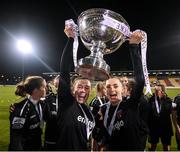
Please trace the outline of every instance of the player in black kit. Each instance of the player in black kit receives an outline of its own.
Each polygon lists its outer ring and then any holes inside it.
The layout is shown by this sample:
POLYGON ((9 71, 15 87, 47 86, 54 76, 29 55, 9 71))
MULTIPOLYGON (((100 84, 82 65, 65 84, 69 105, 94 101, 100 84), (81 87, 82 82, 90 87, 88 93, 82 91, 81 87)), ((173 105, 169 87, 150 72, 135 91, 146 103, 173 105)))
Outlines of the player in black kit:
POLYGON ((141 144, 141 136, 140 132, 141 130, 141 126, 140 119, 138 111, 138 104, 143 93, 144 83, 144 79, 141 58, 139 52, 139 47, 138 45, 141 41, 143 37, 143 33, 139 31, 135 31, 132 35, 129 40, 130 46, 130 54, 133 66, 134 72, 135 85, 130 94, 129 98, 123 98, 122 96, 123 90, 123 86, 121 82, 118 77, 112 77, 106 81, 107 95, 109 101, 102 109, 103 121, 99 122, 104 124, 102 125, 98 124, 99 126, 103 126, 102 131, 98 133, 102 135, 103 142, 106 146, 106 150, 126 151, 137 150, 137 151, 141 150, 143 151, 144 149, 141 144))
POLYGON ((56 150, 57 132, 57 113, 59 105, 58 102, 57 93, 57 89, 59 82, 59 75, 53 79, 53 84, 50 86, 49 93, 46 97, 44 101, 44 108, 43 112, 44 116, 43 118, 46 123, 45 130, 44 150, 51 151, 52 151, 56 150))
POLYGON ((42 132, 43 118, 42 105, 40 99, 46 95, 46 82, 42 77, 36 76, 30 76, 32 77, 27 77, 26 80, 21 82, 17 87, 15 94, 19 96, 25 97, 27 93, 29 96, 19 103, 16 103, 14 107, 15 107, 13 111, 10 114, 10 138, 9 151, 13 150, 20 151, 20 150, 25 151, 32 151, 41 150, 41 136, 42 132))
POLYGON ((68 43, 65 48, 61 57, 60 68, 60 78, 58 92, 58 98, 59 104, 58 115, 57 120, 58 118, 58 131, 57 150, 70 150, 83 151, 88 150, 87 144, 89 139, 89 137, 93 129, 94 125, 94 119, 92 113, 91 113, 89 108, 85 104, 89 96, 89 95, 91 88, 91 82, 87 79, 79 78, 75 79, 72 86, 72 90, 71 91, 70 76, 70 71, 72 60, 72 46, 73 36, 71 28, 65 27, 65 31, 70 38, 68 39, 68 43))

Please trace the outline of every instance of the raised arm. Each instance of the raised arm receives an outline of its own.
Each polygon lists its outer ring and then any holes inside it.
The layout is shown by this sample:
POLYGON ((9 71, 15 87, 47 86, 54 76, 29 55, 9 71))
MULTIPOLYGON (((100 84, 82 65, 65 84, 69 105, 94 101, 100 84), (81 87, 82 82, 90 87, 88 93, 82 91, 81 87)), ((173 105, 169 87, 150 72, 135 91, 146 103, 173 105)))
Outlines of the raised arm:
POLYGON ((73 31, 65 26, 65 32, 68 37, 68 40, 62 54, 60 62, 60 78, 58 88, 58 99, 59 105, 63 103, 67 104, 70 104, 70 102, 74 101, 70 99, 72 99, 71 91, 70 80, 70 72, 71 68, 73 61, 72 63, 73 47, 73 35, 69 34, 73 31), (67 100, 69 100, 68 103, 67 102, 67 100))
POLYGON ((73 50, 72 52, 73 46, 72 47, 73 43, 73 38, 68 38, 68 40, 62 54, 60 62, 60 79, 63 79, 66 83, 69 88, 70 88, 70 72, 72 64, 72 56, 73 50))
POLYGON ((143 34, 139 31, 134 31, 132 35, 129 40, 130 47, 129 47, 131 59, 133 67, 135 83, 135 87, 132 90, 131 94, 131 98, 136 102, 138 102, 140 98, 143 93, 144 83, 145 83, 143 71, 141 57, 139 51, 139 44, 141 41, 143 37, 143 34))

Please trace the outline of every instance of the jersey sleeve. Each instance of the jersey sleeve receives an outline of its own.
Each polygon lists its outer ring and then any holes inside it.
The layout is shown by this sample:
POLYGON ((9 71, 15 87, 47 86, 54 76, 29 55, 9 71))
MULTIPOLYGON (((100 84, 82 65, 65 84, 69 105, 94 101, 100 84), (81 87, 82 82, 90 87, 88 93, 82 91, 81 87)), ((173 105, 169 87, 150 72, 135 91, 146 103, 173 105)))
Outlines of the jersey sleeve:
POLYGON ((139 100, 143 93, 144 83, 145 83, 143 71, 141 57, 139 51, 139 46, 136 44, 131 44, 129 48, 130 52, 131 59, 134 73, 135 85, 136 86, 132 89, 131 96, 131 100, 132 98, 134 102, 138 103, 141 100, 139 100))
POLYGON ((72 63, 73 47, 73 38, 69 38, 67 43, 64 49, 61 57, 60 66, 60 79, 58 87, 58 104, 64 107, 68 106, 72 104, 74 100, 73 101, 73 97, 71 93, 70 75, 71 68, 73 61, 72 63))
POLYGON ((19 111, 15 109, 17 109, 17 106, 11 114, 10 112, 10 141, 9 150, 23 150, 23 131, 25 127, 26 120, 27 119, 21 116, 17 115, 17 111, 19 111))

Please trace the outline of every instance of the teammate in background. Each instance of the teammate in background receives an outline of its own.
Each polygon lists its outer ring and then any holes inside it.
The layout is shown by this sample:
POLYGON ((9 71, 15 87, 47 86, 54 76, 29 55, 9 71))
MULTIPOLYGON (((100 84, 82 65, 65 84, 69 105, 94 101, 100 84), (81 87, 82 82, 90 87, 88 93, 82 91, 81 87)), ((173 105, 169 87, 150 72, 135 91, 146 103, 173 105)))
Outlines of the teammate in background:
POLYGON ((161 138, 161 141, 163 145, 163 150, 166 151, 170 151, 171 139, 173 135, 172 123, 171 121, 172 105, 172 101, 166 94, 164 85, 160 84, 156 84, 158 85, 155 85, 155 92, 151 98, 149 100, 149 117, 148 124, 150 133, 149 134, 149 141, 151 144, 150 150, 155 152, 158 141, 159 143, 159 138, 161 138))
POLYGON ((122 85, 125 85, 123 86, 127 85, 129 80, 128 77, 124 76, 122 77, 120 77, 120 82, 121 80, 122 85))
POLYGON ((97 94, 95 98, 93 98, 89 105, 94 116, 96 117, 97 113, 98 114, 100 107, 104 105, 106 103, 107 103, 108 100, 106 94, 106 88, 104 83, 102 82, 98 82, 96 86, 96 94, 97 94))
POLYGON ((9 149, 10 151, 14 150, 19 151, 36 151, 41 150, 41 138, 43 122, 43 117, 42 106, 40 100, 40 98, 45 97, 46 93, 46 82, 42 77, 38 76, 30 76, 25 79, 25 81, 23 81, 19 84, 18 84, 16 89, 15 94, 19 96, 26 97, 23 101, 20 102, 15 104, 14 109, 10 114, 10 140, 9 149))
MULTIPOLYGON (((52 82, 53 84, 50 85, 50 82, 46 88, 47 93, 48 93, 45 97, 43 101, 41 101, 42 109, 43 121, 47 122, 46 123, 45 128, 45 132, 44 147, 41 149, 48 151, 52 151, 56 150, 57 132, 57 114, 58 108, 57 93, 57 89, 59 82, 59 74, 58 76, 54 78, 52 82)), ((16 104, 12 104, 10 107, 10 111, 11 113, 14 111, 16 104)))
POLYGON ((54 83, 49 86, 49 93, 46 97, 44 101, 43 116, 44 116, 43 118, 46 123, 45 130, 44 150, 48 151, 52 151, 56 150, 57 132, 57 114, 59 105, 58 104, 57 93, 57 89, 59 82, 59 75, 55 77, 52 82, 54 83))
POLYGON ((98 136, 98 132, 100 129, 98 125, 99 120, 101 116, 100 112, 101 112, 100 108, 109 101, 108 100, 108 99, 106 95, 106 88, 104 82, 98 82, 96 86, 96 92, 97 94, 95 98, 91 101, 89 105, 91 110, 93 114, 95 119, 96 125, 93 131, 92 136, 93 134, 92 138, 93 136, 91 143, 91 149, 94 151, 101 151, 105 150, 102 148, 104 148, 102 144, 98 142, 98 139, 99 141, 97 134, 98 136), (97 139, 97 142, 96 140, 97 139))
POLYGON ((175 129, 176 134, 174 135, 176 135, 177 149, 180 150, 180 94, 178 94, 174 99, 173 103, 175 103, 175 108, 173 108, 172 116, 173 120, 173 122, 175 129))

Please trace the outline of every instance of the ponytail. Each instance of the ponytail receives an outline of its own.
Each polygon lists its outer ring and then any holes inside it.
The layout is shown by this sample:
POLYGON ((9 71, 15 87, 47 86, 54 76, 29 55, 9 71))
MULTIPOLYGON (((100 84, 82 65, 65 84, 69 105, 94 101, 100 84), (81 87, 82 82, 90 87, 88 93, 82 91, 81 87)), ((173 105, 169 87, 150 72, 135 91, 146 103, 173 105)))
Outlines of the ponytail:
POLYGON ((22 96, 20 97, 25 97, 26 95, 27 94, 32 95, 33 90, 35 89, 39 89, 41 87, 44 80, 42 77, 38 76, 30 76, 26 78, 25 81, 20 82, 17 86, 16 88, 15 95, 22 96))
POLYGON ((19 83, 16 88, 15 95, 19 96, 24 97, 26 96, 25 85, 24 87, 24 82, 23 81, 19 83))

